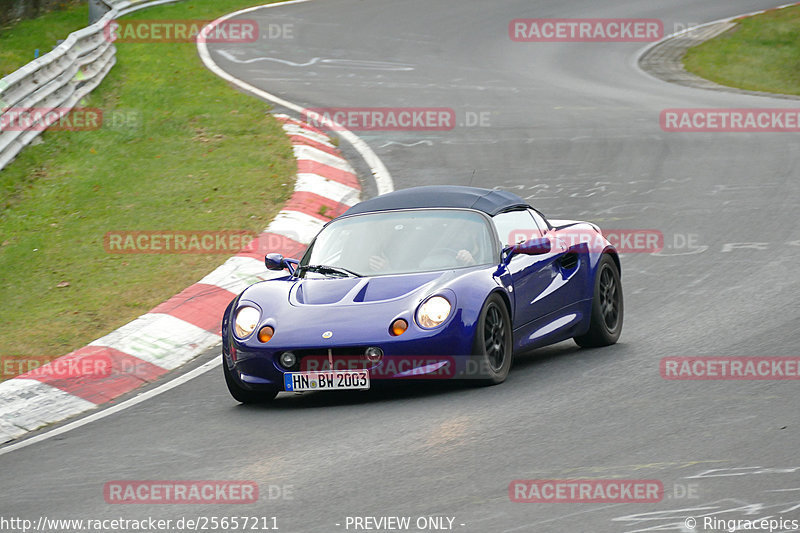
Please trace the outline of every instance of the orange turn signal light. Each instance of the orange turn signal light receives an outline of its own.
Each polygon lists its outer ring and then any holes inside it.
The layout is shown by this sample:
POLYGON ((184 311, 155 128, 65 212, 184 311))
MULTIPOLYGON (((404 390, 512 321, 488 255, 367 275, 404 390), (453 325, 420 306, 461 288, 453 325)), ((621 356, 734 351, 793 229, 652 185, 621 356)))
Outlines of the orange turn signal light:
POLYGON ((263 343, 267 342, 271 339, 274 334, 274 329, 270 326, 265 326, 259 330, 258 335, 258 340, 263 343))
POLYGON ((392 324, 390 329, 390 333, 394 336, 398 336, 402 334, 406 331, 408 327, 408 323, 403 319, 396 319, 392 324))

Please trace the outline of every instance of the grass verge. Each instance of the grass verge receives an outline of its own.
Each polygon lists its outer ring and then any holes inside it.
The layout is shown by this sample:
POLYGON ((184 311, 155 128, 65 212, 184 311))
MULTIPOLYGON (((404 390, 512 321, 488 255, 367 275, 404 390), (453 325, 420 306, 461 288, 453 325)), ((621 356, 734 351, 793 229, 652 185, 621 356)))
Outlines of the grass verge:
POLYGON ((24 20, 4 26, 0 26, 0 79, 35 59, 35 52, 38 48, 41 56, 53 49, 59 41, 65 39, 71 33, 86 26, 88 22, 88 3, 66 9, 49 12, 34 19, 24 20))
POLYGON ((702 77, 723 85, 750 90, 785 94, 800 95, 800 10, 800 6, 793 6, 742 19, 730 30, 717 37, 690 49, 684 58, 684 65, 687 70, 702 77))
MULTIPOLYGON (((194 43, 118 44, 117 65, 84 105, 103 109, 104 127, 93 131, 46 131, 40 144, 28 147, 0 175, 0 327, 0 359, 63 355, 126 323, 203 277, 225 259, 226 255, 114 255, 105 252, 104 235, 111 231, 205 231, 238 230, 260 233, 290 195, 296 168, 289 142, 277 121, 266 114, 268 105, 236 91, 202 67, 194 43)), ((211 20, 223 13, 264 2, 195 0, 143 10, 130 18, 211 20)))

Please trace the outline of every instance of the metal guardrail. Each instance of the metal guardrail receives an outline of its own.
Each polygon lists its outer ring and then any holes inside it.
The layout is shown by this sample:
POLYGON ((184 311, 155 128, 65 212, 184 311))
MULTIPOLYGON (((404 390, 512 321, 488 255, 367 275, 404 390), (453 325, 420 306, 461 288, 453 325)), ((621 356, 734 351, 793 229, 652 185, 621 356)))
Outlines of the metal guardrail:
POLYGON ((50 52, 32 61, 18 70, 0 80, 0 171, 49 126, 57 121, 100 84, 115 63, 116 48, 103 32, 109 22, 125 14, 148 7, 178 1, 173 0, 102 0, 109 10, 94 24, 70 34, 67 39, 50 52), (4 115, 35 109, 48 109, 54 112, 35 115, 38 119, 25 127, 2 128, 4 115))

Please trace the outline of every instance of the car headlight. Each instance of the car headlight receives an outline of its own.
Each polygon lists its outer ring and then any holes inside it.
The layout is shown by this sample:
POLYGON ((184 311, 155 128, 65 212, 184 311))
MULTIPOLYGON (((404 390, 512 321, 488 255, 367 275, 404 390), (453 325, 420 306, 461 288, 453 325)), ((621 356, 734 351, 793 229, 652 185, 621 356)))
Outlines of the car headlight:
POLYGON ((248 306, 244 306, 237 312, 234 324, 234 332, 237 338, 243 339, 251 335, 256 328, 259 322, 261 313, 256 308, 248 306))
POLYGON ((433 328, 438 326, 446 320, 451 311, 451 304, 447 299, 441 296, 434 296, 425 301, 419 308, 417 315, 417 320, 420 326, 424 328, 433 328))

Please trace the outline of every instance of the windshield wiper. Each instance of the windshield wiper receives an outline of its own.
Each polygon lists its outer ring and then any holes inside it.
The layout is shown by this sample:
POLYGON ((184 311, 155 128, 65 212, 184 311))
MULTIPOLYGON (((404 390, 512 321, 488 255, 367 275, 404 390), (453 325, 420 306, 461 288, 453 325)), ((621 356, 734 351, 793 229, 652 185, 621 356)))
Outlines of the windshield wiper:
POLYGON ((316 272, 325 275, 337 274, 346 277, 361 277, 363 276, 346 268, 323 265, 305 265, 298 268, 299 271, 316 272))

